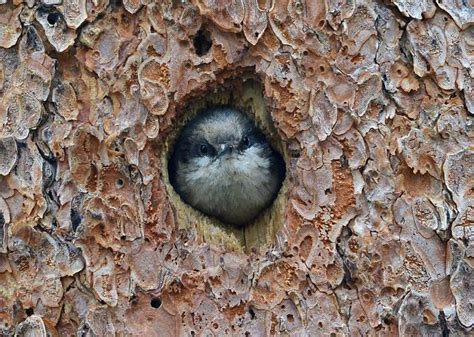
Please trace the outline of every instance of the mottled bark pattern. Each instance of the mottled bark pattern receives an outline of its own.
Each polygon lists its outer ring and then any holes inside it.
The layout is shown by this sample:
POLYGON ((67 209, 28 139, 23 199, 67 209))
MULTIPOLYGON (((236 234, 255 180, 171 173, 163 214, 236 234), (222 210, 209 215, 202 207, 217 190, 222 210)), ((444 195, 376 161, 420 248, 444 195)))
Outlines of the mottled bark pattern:
POLYGON ((399 1, 307 0, 187 0, 179 1, 107 0, 0 0, 0 335, 37 336, 376 336, 468 336, 474 329, 474 163, 473 141, 474 85, 474 10, 471 2, 448 0, 399 1), (260 83, 270 117, 283 143, 287 159, 286 204, 277 235, 268 242, 240 248, 207 240, 198 230, 199 224, 183 228, 176 217, 179 207, 171 202, 165 162, 167 137, 175 132, 187 106, 228 83, 242 81, 246 76, 260 83))

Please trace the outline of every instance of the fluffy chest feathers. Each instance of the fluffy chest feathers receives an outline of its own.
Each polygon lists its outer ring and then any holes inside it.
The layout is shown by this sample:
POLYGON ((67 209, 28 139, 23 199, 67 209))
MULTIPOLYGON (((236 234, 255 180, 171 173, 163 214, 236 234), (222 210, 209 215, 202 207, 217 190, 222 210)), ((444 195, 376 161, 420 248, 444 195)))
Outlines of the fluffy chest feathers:
POLYGON ((178 178, 183 189, 183 194, 188 203, 206 213, 215 216, 228 223, 244 223, 249 221, 271 202, 278 189, 278 182, 272 174, 271 169, 271 157, 263 155, 264 151, 253 146, 241 155, 233 155, 226 158, 213 160, 207 157, 196 158, 185 164, 181 163, 179 169, 181 173, 178 178))

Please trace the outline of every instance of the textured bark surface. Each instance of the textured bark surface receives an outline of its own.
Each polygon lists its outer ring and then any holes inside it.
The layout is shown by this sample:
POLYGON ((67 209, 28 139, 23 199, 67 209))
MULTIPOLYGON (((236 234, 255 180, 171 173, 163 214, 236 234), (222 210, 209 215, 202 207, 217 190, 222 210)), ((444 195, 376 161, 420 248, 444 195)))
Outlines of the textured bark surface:
POLYGON ((473 141, 474 9, 471 1, 236 0, 126 1, 121 3, 104 0, 0 0, 0 335, 37 336, 223 336, 340 336, 351 335, 468 336, 474 328, 474 158, 473 141), (275 205, 246 230, 236 230, 205 217, 182 203, 169 185, 166 162, 170 146, 183 123, 205 105, 221 103, 236 105, 253 115, 287 160, 287 179, 275 205))

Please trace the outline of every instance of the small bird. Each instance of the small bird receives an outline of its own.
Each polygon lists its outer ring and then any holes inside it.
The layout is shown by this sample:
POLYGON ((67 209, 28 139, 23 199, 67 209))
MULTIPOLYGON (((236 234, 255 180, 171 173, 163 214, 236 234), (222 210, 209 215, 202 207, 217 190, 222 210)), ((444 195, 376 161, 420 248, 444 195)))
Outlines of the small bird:
POLYGON ((169 170, 170 182, 177 192, 185 202, 200 211, 225 223, 241 227, 247 224, 253 219, 264 209, 271 205, 281 186, 285 176, 285 165, 281 155, 270 146, 262 132, 256 127, 252 120, 243 113, 232 107, 214 107, 200 114, 186 125, 178 139, 169 162, 169 170))

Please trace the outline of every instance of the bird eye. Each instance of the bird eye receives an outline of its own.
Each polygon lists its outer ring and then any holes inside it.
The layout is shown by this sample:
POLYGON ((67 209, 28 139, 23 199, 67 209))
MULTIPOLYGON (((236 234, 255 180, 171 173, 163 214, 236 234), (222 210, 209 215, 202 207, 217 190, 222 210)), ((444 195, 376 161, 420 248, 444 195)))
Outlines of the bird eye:
POLYGON ((250 141, 248 137, 246 136, 245 135, 242 139, 242 144, 244 148, 248 148, 250 144, 250 141))
POLYGON ((207 155, 209 153, 209 149, 207 145, 205 144, 201 144, 200 147, 200 151, 201 155, 207 155))

